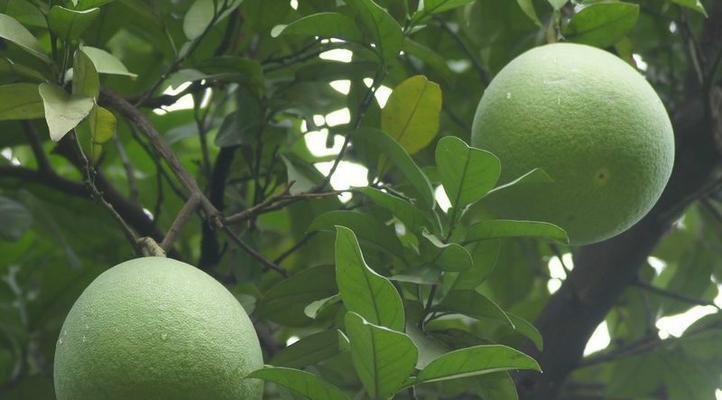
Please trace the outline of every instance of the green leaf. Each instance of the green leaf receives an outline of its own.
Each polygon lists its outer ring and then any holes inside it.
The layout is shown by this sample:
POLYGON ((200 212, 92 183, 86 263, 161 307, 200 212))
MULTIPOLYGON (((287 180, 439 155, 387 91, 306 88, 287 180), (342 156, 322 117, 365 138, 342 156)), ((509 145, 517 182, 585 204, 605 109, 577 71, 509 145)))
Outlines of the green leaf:
POLYGON ((381 113, 381 128, 393 138, 411 155, 416 153, 425 147, 431 142, 438 132, 442 98, 441 90, 439 86, 422 75, 416 75, 405 80, 394 89, 381 113))
POLYGON ((506 313, 495 303, 489 298, 475 290, 453 290, 445 296, 441 303, 434 307, 437 310, 450 311, 456 313, 463 314, 469 317, 480 319, 490 319, 505 322, 513 328, 514 324, 506 313))
POLYGON ((454 289, 474 289, 481 285, 488 276, 494 271, 500 252, 501 244, 501 240, 495 239, 475 243, 472 249, 473 264, 472 268, 467 269, 459 274, 454 283, 454 289))
POLYGON ((281 281, 274 285, 264 293, 257 306, 256 313, 260 318, 264 318, 283 325, 294 326, 300 326, 313 321, 304 315, 304 309, 307 303, 334 295, 337 291, 334 266, 328 265, 322 265, 305 269, 281 281))
POLYGON ((522 10, 537 26, 541 27, 542 24, 538 17, 532 0, 517 0, 517 3, 522 10))
POLYGON ((474 379, 478 383, 479 393, 483 399, 506 400, 519 400, 515 383, 509 373, 505 372, 499 372, 480 376, 479 376, 474 379))
POLYGON ((372 0, 347 0, 346 3, 354 10, 370 33, 377 50, 381 56, 385 63, 387 63, 398 55, 402 45, 404 38, 401 28, 394 18, 390 15, 381 7, 372 0))
POLYGON ((413 196, 417 202, 416 206, 428 209, 432 209, 435 203, 433 190, 427 177, 409 155, 403 147, 390 136, 382 131, 372 128, 362 128, 352 133, 355 140, 362 142, 378 153, 386 156, 388 161, 397 168, 414 191, 413 196))
POLYGON ((120 60, 106 51, 98 48, 87 46, 83 46, 82 51, 90 58, 94 65, 96 70, 99 74, 122 75, 132 77, 136 77, 137 75, 129 72, 120 60))
POLYGON ((460 209, 479 200, 493 188, 500 176, 501 168, 499 159, 490 152, 470 147, 459 138, 451 136, 446 136, 439 141, 436 148, 436 162, 439 175, 445 191, 454 209, 460 209))
POLYGON ((394 255, 399 255, 403 254, 403 248, 401 243, 395 233, 393 227, 385 225, 374 218, 370 215, 354 211, 338 210, 333 210, 320 215, 313 220, 307 231, 316 231, 323 230, 330 231, 335 230, 335 225, 342 225, 347 227, 354 231, 360 239, 366 243, 371 244, 394 255))
POLYGON ((553 7, 554 10, 560 10, 563 6, 567 4, 569 0, 547 0, 549 4, 553 7))
POLYGON ((73 68, 73 74, 72 91, 74 95, 82 96, 97 99, 100 89, 100 83, 99 76, 92 61, 82 49, 78 49, 75 54, 73 68))
POLYGON ((511 321, 514 326, 515 331, 531 340, 532 342, 539 351, 543 351, 543 338, 541 334, 535 326, 530 322, 525 319, 510 313, 505 313, 511 321))
POLYGON ((323 12, 302 17, 294 21, 287 25, 277 25, 271 32, 271 37, 286 36, 293 36, 329 38, 337 38, 349 41, 354 41, 358 42, 362 40, 362 34, 356 26, 355 21, 351 18, 343 14, 336 12, 323 12))
POLYGON ((94 21, 100 15, 100 8, 93 8, 80 11, 68 9, 59 5, 55 5, 50 10, 48 14, 48 22, 49 28, 65 41, 77 40, 94 21))
POLYGON ((25 83, 16 83, 14 84, 0 85, 0 121, 5 120, 22 120, 42 118, 44 115, 42 100, 39 94, 37 84, 25 83))
POLYGON ((330 358, 339 353, 337 332, 334 330, 325 330, 305 337, 276 353, 271 360, 269 364, 292 368, 304 368, 330 358))
POLYGON ((39 86, 39 92, 43 102, 45 118, 48 126, 51 139, 56 142, 63 138, 68 132, 76 127, 90 112, 93 107, 94 103, 92 99, 88 97, 74 96, 67 93, 61 87, 48 83, 44 83, 39 86))
POLYGON ((413 25, 423 22, 432 15, 440 13, 472 3, 475 0, 425 0, 419 2, 419 8, 413 15, 411 21, 413 25))
POLYGON ((11 241, 19 240, 28 229, 32 223, 32 216, 28 209, 20 203, 4 196, 0 196, 0 239, 11 241))
MULTIPOLYGON (((290 189, 290 194, 297 194, 307 192, 323 181, 324 177, 315 167, 304 160, 300 157, 293 153, 288 153, 280 155, 286 167, 288 183, 294 182, 293 186, 290 189)), ((224 139, 222 143, 226 143, 226 139, 224 139)), ((328 229, 332 229, 330 226, 328 229)))
POLYGON ((237 110, 227 115, 222 124, 215 139, 215 144, 220 147, 227 147, 240 145, 244 144, 248 145, 255 144, 256 138, 261 129, 263 112, 258 98, 247 90, 239 89, 236 97, 238 106, 237 110))
POLYGON ((114 114, 110 111, 100 106, 95 106, 89 116, 89 123, 92 141, 96 144, 103 144, 111 139, 115 135, 117 127, 117 120, 114 114))
POLYGON ((308 372, 295 369, 278 367, 271 367, 269 366, 251 373, 245 378, 255 378, 275 383, 311 400, 351 400, 348 396, 337 387, 308 372))
POLYGON ((454 74, 447 64, 447 59, 435 50, 406 36, 403 45, 402 50, 406 53, 419 59, 429 68, 440 74, 443 79, 448 82, 454 80, 454 74))
POLYGON ((549 239, 565 243, 569 241, 567 234, 563 229, 551 223, 530 221, 504 220, 499 219, 497 220, 485 220, 471 226, 467 229, 465 242, 470 242, 497 238, 520 237, 532 237, 549 239))
POLYGON ((639 15, 639 5, 630 3, 618 2, 602 2, 588 5, 572 17, 571 21, 564 27, 563 32, 567 39, 576 42, 604 48, 611 46, 621 40, 635 25, 639 15))
POLYGON ((443 270, 451 272, 458 272, 463 271, 472 267, 473 263, 472 257, 468 250, 456 243, 444 243, 436 236, 426 231, 422 233, 426 240, 434 246, 437 250, 434 254, 433 263, 441 267, 443 270))
POLYGON ((404 310, 401 297, 395 287, 389 280, 373 271, 366 263, 355 235, 351 229, 343 226, 336 226, 337 232, 335 246, 336 274, 337 285, 346 309, 359 314, 372 323, 387 327, 393 330, 403 331, 405 322, 404 310))
POLYGON ((423 227, 432 230, 438 230, 438 224, 433 224, 433 219, 407 201, 399 197, 372 187, 363 187, 355 190, 368 197, 376 204, 387 209, 405 225, 408 229, 419 232, 423 227))
POLYGON ((115 0, 78 0, 77 3, 76 9, 83 10, 96 7, 99 7, 112 2, 115 0))
POLYGON ((209 28, 209 25, 219 22, 233 10, 241 4, 243 0, 195 0, 186 13, 183 20, 183 31, 187 38, 191 40, 195 39, 201 36, 205 30, 209 28))
POLYGON ((48 63, 52 62, 50 59, 45 53, 37 39, 33 36, 31 32, 27 29, 15 19, 5 14, 0 14, 0 38, 4 39, 17 45, 34 56, 48 63))
POLYGON ((700 13, 706 17, 709 17, 701 1, 699 0, 671 0, 672 2, 700 13))
POLYGON ((20 77, 27 79, 25 80, 40 82, 47 80, 42 73, 32 68, 26 66, 22 64, 17 63, 7 58, 0 58, 0 76, 4 76, 9 77, 14 75, 20 77))
POLYGON ((433 361, 417 375, 417 383, 442 381, 491 373, 495 372, 521 369, 541 371, 537 362, 532 358, 512 348, 501 345, 481 345, 453 351, 443 355, 433 361))
POLYGON ((215 6, 213 0, 195 0, 184 16, 183 23, 183 31, 188 39, 192 40, 200 36, 208 27, 213 21, 215 14, 215 6))
POLYGON ((518 185, 534 183, 549 183, 554 181, 544 170, 539 168, 535 168, 527 173, 512 181, 503 185, 498 186, 493 189, 489 191, 488 196, 499 191, 518 185))
POLYGON ((358 314, 351 312, 347 312, 345 319, 346 332, 351 344, 351 354, 354 367, 369 396, 374 399, 388 398, 399 390, 413 371, 418 357, 418 351, 412 340, 406 335, 368 322, 358 314))

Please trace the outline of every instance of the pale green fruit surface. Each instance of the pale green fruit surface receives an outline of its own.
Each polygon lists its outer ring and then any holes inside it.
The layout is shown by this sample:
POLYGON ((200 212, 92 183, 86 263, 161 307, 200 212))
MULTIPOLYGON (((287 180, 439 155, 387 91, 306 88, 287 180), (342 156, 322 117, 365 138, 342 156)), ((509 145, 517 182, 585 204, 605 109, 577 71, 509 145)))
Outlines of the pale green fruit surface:
POLYGON ((658 200, 671 174, 674 157, 674 140, 672 126, 662 102, 643 76, 622 60, 608 52, 584 45, 560 43, 534 48, 517 57, 501 70, 485 91, 476 112, 472 130, 472 145, 492 152, 500 158, 502 169, 501 183, 507 183, 534 168, 542 168, 554 179, 554 183, 521 185, 491 195, 486 201, 489 207, 498 217, 552 222, 567 230, 572 244, 588 244, 612 237, 626 230, 642 218, 658 200))
POLYGON ((256 333, 246 313, 232 294, 210 276, 193 266, 169 258, 145 257, 121 263, 98 276, 79 297, 66 318, 56 345, 54 376, 57 400, 244 400, 261 399, 263 382, 256 380, 243 380, 244 375, 263 366, 262 354, 256 333))

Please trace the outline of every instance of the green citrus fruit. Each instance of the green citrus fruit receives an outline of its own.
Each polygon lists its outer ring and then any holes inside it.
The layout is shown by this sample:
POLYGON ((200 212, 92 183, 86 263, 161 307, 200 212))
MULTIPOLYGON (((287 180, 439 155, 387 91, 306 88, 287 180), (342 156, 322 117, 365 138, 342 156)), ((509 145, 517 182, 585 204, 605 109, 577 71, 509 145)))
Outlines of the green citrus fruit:
POLYGON ((203 399, 226 400, 261 399, 262 383, 257 380, 243 380, 246 374, 263 366, 262 353, 253 325, 234 296, 210 276, 193 266, 169 258, 147 257, 124 262, 104 272, 85 289, 68 314, 56 345, 54 380, 57 400, 194 400, 203 399))
POLYGON ((503 218, 525 219, 551 222, 567 230, 572 244, 588 244, 606 239, 625 231, 643 217, 658 200, 671 174, 674 157, 674 140, 672 127, 664 106, 651 86, 634 68, 606 51, 583 45, 560 43, 534 48, 517 57, 501 70, 485 91, 476 112, 472 130, 472 145, 491 151, 500 158, 502 167, 501 183, 507 183, 535 168, 543 168, 555 182, 521 184, 491 195, 487 202, 492 212, 503 218))

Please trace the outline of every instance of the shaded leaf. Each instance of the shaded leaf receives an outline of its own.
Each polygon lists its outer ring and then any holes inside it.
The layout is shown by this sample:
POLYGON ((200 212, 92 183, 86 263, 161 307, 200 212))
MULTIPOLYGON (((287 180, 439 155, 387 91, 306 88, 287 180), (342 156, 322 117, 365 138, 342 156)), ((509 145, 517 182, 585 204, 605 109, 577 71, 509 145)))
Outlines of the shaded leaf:
POLYGON ((461 272, 456 279, 453 287, 456 289, 474 289, 481 285, 484 281, 493 271, 497 263, 499 257, 501 246, 501 240, 495 239, 475 243, 472 249, 473 267, 461 272))
POLYGON ((517 3, 522 10, 537 26, 541 27, 542 24, 538 17, 532 0, 517 0, 517 3))
POLYGON ((440 13, 472 3, 475 0, 425 0, 419 2, 419 8, 412 16, 411 20, 413 24, 417 24, 423 22, 431 16, 431 15, 440 13))
POLYGON ((442 381, 502 371, 522 369, 541 371, 537 362, 532 358, 512 348, 501 345, 480 345, 450 352, 434 360, 417 375, 417 383, 442 381))
POLYGON ((510 313, 505 313, 511 321, 514 326, 515 331, 531 340, 532 342, 539 351, 543 351, 543 338, 541 334, 535 326, 530 322, 525 319, 510 313))
POLYGON ((688 8, 700 13, 706 17, 709 17, 701 1, 699 0, 671 0, 672 2, 684 7, 688 8))
POLYGON ((119 59, 106 51, 98 48, 87 46, 83 46, 82 51, 90 58, 94 65, 97 72, 101 74, 122 75, 132 77, 136 77, 137 75, 130 72, 127 69, 119 59))
POLYGON ((454 209, 460 209, 479 200, 491 190, 499 179, 501 168, 499 159, 490 152, 470 147, 459 138, 451 136, 446 136, 439 141, 436 148, 436 160, 438 172, 445 191, 454 209))
POLYGON ((618 2, 602 2, 589 5, 574 15, 568 25, 564 27, 563 32, 567 39, 576 42, 595 46, 603 48, 611 46, 621 40, 635 25, 639 15, 639 5, 630 3, 618 2))
POLYGON ((78 49, 75 54, 73 68, 73 72, 72 93, 75 95, 93 98, 97 98, 99 94, 100 86, 99 76, 92 61, 82 49, 78 49))
POLYGON ((117 120, 114 114, 105 108, 99 106, 95 106, 89 116, 89 122, 91 134, 91 137, 94 143, 98 144, 102 144, 110 140, 115 134, 117 127, 117 120))
POLYGON ((39 86, 40 97, 42 97, 45 117, 48 126, 51 139, 57 142, 71 130, 77 126, 90 112, 94 104, 93 100, 89 97, 75 96, 69 94, 60 87, 49 83, 44 83, 39 86))
POLYGON ((406 335, 368 322, 359 315, 353 312, 347 312, 345 319, 346 332, 350 341, 352 360, 357 373, 367 392, 371 398, 386 398, 397 392, 403 385, 412 372, 417 362, 418 352, 414 342, 406 335))
POLYGON ((434 307, 438 310, 449 311, 456 313, 463 314, 470 317, 480 319, 490 319, 504 322, 513 327, 515 326, 507 314, 495 303, 489 298, 475 290, 453 290, 444 297, 441 303, 434 307))
POLYGON ((323 12, 302 17, 287 25, 280 25, 275 27, 271 32, 272 37, 285 36, 305 36, 325 38, 337 38, 352 41, 361 41, 362 35, 358 29, 353 19, 343 14, 335 12, 323 12))
POLYGON ((435 250, 432 262, 442 268, 443 270, 451 272, 459 272, 471 268, 473 264, 472 256, 464 247, 456 243, 443 243, 437 236, 425 231, 423 235, 426 240, 435 247, 435 250))
POLYGON ((428 145, 437 134, 442 101, 442 94, 439 86, 422 75, 418 75, 409 78, 402 82, 394 89, 381 113, 381 129, 392 137, 411 155, 416 153, 428 145))
POLYGON ((561 228, 551 223, 530 221, 506 220, 497 219, 495 220, 484 220, 469 227, 466 232, 466 242, 470 242, 489 239, 515 237, 532 237, 550 239, 564 243, 568 243, 569 239, 565 231, 561 228))
POLYGON ((397 56, 402 45, 404 37, 401 28, 394 18, 390 15, 381 7, 372 0, 347 0, 346 2, 357 14, 371 35, 378 51, 384 61, 388 62, 397 56))
POLYGON ((32 216, 28 209, 20 203, 4 196, 0 196, 0 239, 11 241, 19 240, 28 229, 32 223, 32 216))
POLYGON ((401 298, 397 290, 389 280, 373 271, 366 263, 355 235, 351 229, 343 226, 336 226, 337 231, 335 247, 336 269, 336 279, 338 288, 346 309, 359 314, 372 323, 387 327, 394 330, 402 331, 405 324, 404 310, 401 298))
POLYGON ((336 225, 342 225, 347 227, 354 231, 358 238, 364 241, 390 253, 397 256, 403 254, 403 249, 401 244, 392 227, 383 224, 370 215, 354 211, 338 210, 333 210, 320 215, 316 217, 308 228, 309 232, 313 231, 324 230, 329 231, 334 230, 336 225))
POLYGON ((407 201, 399 197, 372 187, 363 187, 355 190, 362 193, 371 199, 376 204, 387 209, 396 217, 403 222, 406 227, 413 231, 419 231, 424 227, 430 230, 438 229, 438 224, 432 223, 433 219, 407 201))
POLYGON ((496 192, 512 187, 516 185, 530 184, 543 183, 549 183, 554 181, 544 170, 539 168, 534 169, 506 184, 498 186, 488 192, 489 195, 496 192))
POLYGON ((48 14, 48 22, 49 28, 57 34, 61 38, 66 41, 76 40, 85 32, 100 14, 100 8, 94 8, 83 10, 72 10, 55 4, 50 10, 48 14))
POLYGON ((334 266, 323 265, 305 269, 279 282, 266 291, 259 301, 256 311, 257 316, 285 325, 294 326, 303 325, 313 320, 305 316, 304 311, 305 305, 313 301, 331 296, 337 292, 334 266))
POLYGON ((337 387, 308 372, 295 369, 278 367, 271 367, 269 366, 251 373, 245 378, 251 378, 260 379, 278 384, 310 400, 349 400, 350 398, 337 387))
POLYGON ((44 115, 42 99, 39 94, 37 84, 23 83, 16 83, 14 84, 0 85, 0 120, 22 120, 42 118, 44 115))
POLYGON ((0 14, 0 38, 4 39, 17 45, 34 56, 44 61, 49 63, 51 60, 46 54, 38 41, 29 30, 28 30, 14 18, 4 14, 0 14))
POLYGON ((339 353, 337 332, 333 330, 326 330, 302 338, 298 341, 276 353, 271 360, 269 364, 292 368, 304 368, 329 358, 339 353))
POLYGON ((435 202, 432 187, 427 177, 404 149, 392 137, 380 130, 371 128, 362 128, 352 133, 355 140, 361 141, 377 152, 386 156, 388 161, 397 168, 414 190, 412 196, 417 202, 417 206, 429 209, 433 208, 435 202))

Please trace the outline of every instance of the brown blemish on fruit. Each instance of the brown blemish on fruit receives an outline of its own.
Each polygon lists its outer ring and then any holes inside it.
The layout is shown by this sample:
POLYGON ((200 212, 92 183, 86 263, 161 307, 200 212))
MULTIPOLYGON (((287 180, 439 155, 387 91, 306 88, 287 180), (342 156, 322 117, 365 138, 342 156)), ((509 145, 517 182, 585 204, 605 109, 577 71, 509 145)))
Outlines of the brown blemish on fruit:
POLYGON ((594 179, 597 186, 604 186, 608 181, 610 177, 609 169, 605 168, 600 168, 596 173, 594 179))

